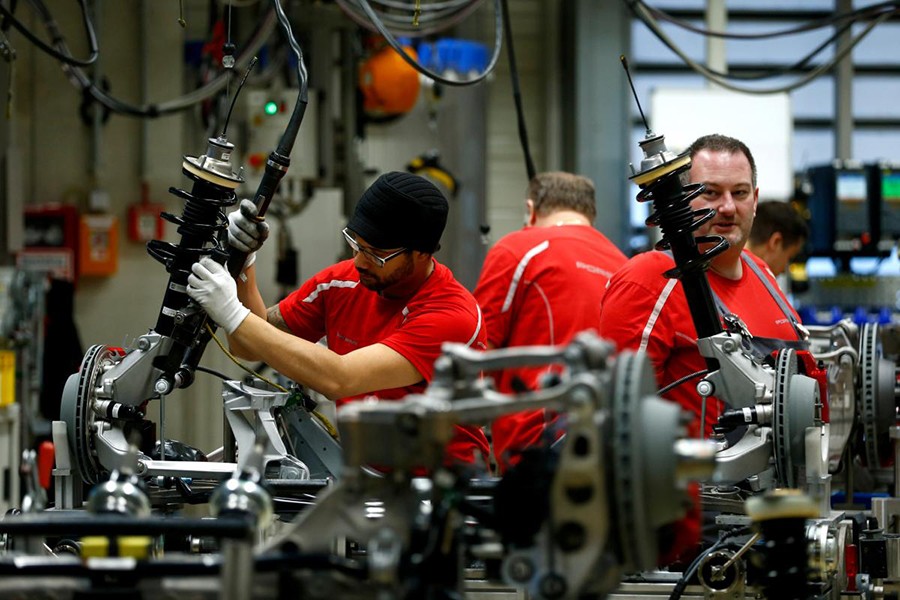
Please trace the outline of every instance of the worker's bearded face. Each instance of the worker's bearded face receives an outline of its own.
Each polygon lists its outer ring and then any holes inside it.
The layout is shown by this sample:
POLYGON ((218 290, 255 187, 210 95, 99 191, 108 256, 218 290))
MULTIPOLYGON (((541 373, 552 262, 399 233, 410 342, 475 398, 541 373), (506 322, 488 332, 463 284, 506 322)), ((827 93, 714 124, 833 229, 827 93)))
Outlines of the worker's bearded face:
POLYGON ((733 249, 740 253, 749 238, 758 199, 758 190, 753 185, 751 168, 748 160, 741 151, 733 153, 717 151, 701 150, 692 159, 690 178, 692 182, 703 182, 706 186, 705 192, 692 201, 691 205, 694 210, 711 208, 716 210, 716 215, 696 231, 698 235, 719 235, 725 238, 733 249))
POLYGON ((371 290, 379 293, 389 291, 391 287, 403 283, 410 278, 414 270, 414 264, 411 253, 405 253, 386 263, 383 268, 369 260, 362 253, 358 253, 354 259, 354 265, 359 275, 361 284, 371 290))

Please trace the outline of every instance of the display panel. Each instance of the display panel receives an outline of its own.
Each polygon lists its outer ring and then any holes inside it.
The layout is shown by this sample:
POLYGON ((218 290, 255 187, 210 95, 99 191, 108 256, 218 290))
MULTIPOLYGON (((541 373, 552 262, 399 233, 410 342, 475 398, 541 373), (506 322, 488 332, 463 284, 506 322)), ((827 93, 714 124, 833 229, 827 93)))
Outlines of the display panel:
POLYGON ((881 174, 881 239, 890 239, 895 240, 900 239, 900 170, 882 169, 881 174))
POLYGON ((835 232, 838 240, 857 237, 869 232, 868 205, 868 197, 866 177, 865 172, 861 169, 835 169, 835 191, 836 209, 835 232))

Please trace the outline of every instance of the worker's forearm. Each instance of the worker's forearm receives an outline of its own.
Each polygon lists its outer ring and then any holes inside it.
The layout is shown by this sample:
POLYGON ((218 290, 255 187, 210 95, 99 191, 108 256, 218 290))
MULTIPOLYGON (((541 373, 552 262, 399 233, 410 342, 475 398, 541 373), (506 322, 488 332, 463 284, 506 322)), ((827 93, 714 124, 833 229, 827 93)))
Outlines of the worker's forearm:
POLYGON ((272 327, 263 319, 251 313, 244 321, 228 338, 233 348, 239 348, 246 356, 261 360, 280 373, 294 381, 317 391, 329 398, 334 399, 358 393, 355 389, 357 377, 345 370, 341 356, 320 345, 312 343, 272 327))
MULTIPOLYGON (((246 277, 238 277, 237 282, 238 297, 242 304, 250 309, 251 313, 265 320, 266 316, 266 305, 257 287, 255 267, 251 265, 244 273, 246 277)), ((237 357, 247 360, 263 360, 262 356, 254 352, 239 341, 234 335, 230 335, 228 339, 231 352, 237 357)))
POLYGON ((252 265, 244 271, 244 277, 237 278, 237 289, 238 297, 242 304, 248 308, 254 314, 265 320, 266 316, 266 305, 259 291, 257 284, 255 266, 252 265))

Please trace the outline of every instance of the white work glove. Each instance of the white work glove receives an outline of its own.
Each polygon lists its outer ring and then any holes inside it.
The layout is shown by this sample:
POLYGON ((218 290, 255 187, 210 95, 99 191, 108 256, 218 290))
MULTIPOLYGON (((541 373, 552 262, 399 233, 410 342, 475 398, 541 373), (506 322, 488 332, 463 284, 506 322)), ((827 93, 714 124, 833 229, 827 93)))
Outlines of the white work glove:
MULTIPOLYGON (((244 199, 237 210, 231 212, 228 216, 228 241, 230 245, 239 250, 250 254, 258 250, 269 235, 269 226, 265 221, 256 219, 258 210, 255 204, 248 199, 244 199)), ((247 267, 253 262, 248 258, 247 267)))
POLYGON ((238 298, 236 284, 234 280, 226 268, 208 257, 204 257, 199 262, 192 264, 192 274, 188 276, 187 294, 205 310, 209 317, 229 334, 233 333, 250 313, 249 309, 242 305, 238 298))

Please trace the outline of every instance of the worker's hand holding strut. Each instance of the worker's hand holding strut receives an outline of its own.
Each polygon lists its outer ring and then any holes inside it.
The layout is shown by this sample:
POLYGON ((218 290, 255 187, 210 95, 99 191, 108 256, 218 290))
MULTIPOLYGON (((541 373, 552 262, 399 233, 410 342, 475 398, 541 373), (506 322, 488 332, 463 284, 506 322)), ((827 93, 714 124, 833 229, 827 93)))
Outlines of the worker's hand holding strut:
POLYGON ((256 252, 267 238, 269 234, 269 225, 263 220, 257 218, 258 212, 257 206, 248 199, 244 199, 237 210, 231 212, 228 216, 228 237, 229 245, 248 254, 241 272, 242 280, 246 280, 243 274, 256 261, 256 252))
POLYGON ((228 228, 228 240, 230 245, 243 252, 252 253, 259 249, 269 234, 269 226, 265 221, 257 218, 258 210, 255 204, 250 199, 243 199, 240 204, 239 209, 231 212, 228 216, 229 223, 228 228))
POLYGON ((208 257, 204 257, 192 266, 192 273, 188 278, 187 294, 205 310, 209 317, 225 330, 229 335, 234 332, 249 314, 250 310, 241 304, 237 295, 236 283, 225 267, 208 257))

